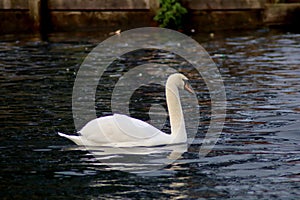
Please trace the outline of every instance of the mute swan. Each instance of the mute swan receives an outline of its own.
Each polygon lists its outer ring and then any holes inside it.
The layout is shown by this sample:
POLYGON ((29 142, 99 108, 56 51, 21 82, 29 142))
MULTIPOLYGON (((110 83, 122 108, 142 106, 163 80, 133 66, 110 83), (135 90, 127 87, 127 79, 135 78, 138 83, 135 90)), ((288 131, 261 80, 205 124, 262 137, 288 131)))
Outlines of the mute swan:
POLYGON ((193 94, 194 92, 184 74, 176 73, 169 76, 166 83, 166 99, 169 112, 171 131, 170 135, 163 132, 149 124, 143 121, 120 114, 115 114, 111 116, 101 117, 90 121, 78 132, 80 136, 74 136, 58 133, 61 136, 70 139, 78 145, 95 146, 117 146, 121 147, 144 146, 151 146, 171 144, 184 143, 187 141, 187 137, 183 113, 179 96, 179 89, 184 89, 193 94))

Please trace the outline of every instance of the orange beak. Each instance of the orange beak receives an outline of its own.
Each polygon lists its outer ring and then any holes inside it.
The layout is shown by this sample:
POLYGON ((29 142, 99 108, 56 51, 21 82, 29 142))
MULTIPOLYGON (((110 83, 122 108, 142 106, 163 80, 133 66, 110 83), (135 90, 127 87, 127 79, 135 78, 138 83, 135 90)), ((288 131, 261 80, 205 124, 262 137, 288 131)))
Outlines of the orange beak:
POLYGON ((192 94, 194 94, 195 93, 190 84, 188 80, 184 80, 184 89, 192 94))

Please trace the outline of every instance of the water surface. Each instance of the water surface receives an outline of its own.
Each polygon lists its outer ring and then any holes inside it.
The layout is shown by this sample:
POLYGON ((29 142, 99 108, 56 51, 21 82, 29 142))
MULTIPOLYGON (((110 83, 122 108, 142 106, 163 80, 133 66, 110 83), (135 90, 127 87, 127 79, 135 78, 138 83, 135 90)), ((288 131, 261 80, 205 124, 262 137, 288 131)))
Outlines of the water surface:
MULTIPOLYGON (((75 133, 72 112, 72 88, 79 67, 86 55, 107 36, 91 35, 85 37, 73 35, 51 35, 50 42, 35 42, 32 37, 25 36, 20 39, 13 37, 3 37, 0 41, 1 126, 0 145, 1 152, 0 167, 0 191, 2 199, 93 199, 102 198, 119 199, 130 198, 135 199, 148 198, 201 199, 297 199, 300 194, 300 62, 300 34, 263 30, 218 36, 213 39, 200 35, 192 36, 203 45, 216 63, 224 80, 227 96, 227 116, 223 132, 217 144, 207 157, 199 159, 198 152, 202 137, 207 129, 209 116, 209 96, 203 82, 195 80, 203 109, 200 120, 202 125, 197 132, 197 138, 182 156, 175 162, 146 176, 124 172, 100 162, 89 152, 77 147, 66 139, 58 137, 57 132, 75 133)), ((110 101, 103 90, 99 89, 97 107, 98 116, 110 115, 110 108, 100 102, 110 101)), ((145 60, 155 60, 176 65, 176 58, 161 52, 157 56, 144 55, 145 60)), ((149 108, 144 104, 142 108, 135 108, 133 115, 147 121, 149 108)), ((149 91, 149 96, 155 97, 155 102, 164 106, 163 90, 158 87, 155 93, 149 91)), ((125 66, 121 61, 112 73, 117 77, 125 66)), ((162 108, 150 110, 159 115, 162 108)), ((152 103, 153 98, 146 98, 146 104, 152 103)), ((166 125, 164 129, 167 133, 170 128, 166 125)), ((119 153, 113 153, 114 156, 123 156, 119 153)))

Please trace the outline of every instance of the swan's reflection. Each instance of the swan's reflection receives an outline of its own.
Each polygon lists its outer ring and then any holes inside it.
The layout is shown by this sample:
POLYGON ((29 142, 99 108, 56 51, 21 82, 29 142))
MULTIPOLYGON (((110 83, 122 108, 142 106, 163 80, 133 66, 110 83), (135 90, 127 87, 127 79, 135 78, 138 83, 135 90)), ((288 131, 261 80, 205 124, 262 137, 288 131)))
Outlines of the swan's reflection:
POLYGON ((183 153, 187 151, 187 144, 172 144, 174 145, 169 145, 150 147, 124 147, 94 146, 86 146, 86 149, 101 163, 97 163, 97 165, 101 165, 108 166, 112 170, 117 170, 129 172, 134 173, 146 173, 158 170, 172 163, 181 157, 183 153))

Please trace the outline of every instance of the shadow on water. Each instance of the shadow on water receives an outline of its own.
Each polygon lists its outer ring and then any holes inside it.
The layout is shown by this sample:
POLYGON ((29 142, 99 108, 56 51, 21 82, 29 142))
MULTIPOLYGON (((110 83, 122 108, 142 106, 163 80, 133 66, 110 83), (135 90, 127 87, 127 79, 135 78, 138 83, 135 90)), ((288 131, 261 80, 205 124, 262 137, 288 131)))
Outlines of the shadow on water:
MULTIPOLYGON (((194 36, 210 54, 218 66, 224 79, 227 95, 227 118, 222 135, 218 143, 207 157, 199 159, 198 152, 202 137, 209 123, 209 112, 204 110, 201 114, 201 126, 194 141, 188 141, 192 144, 179 159, 163 168, 147 174, 140 175, 124 172, 99 161, 90 151, 86 151, 57 136, 57 132, 74 133, 71 103, 73 83, 80 65, 87 54, 103 39, 92 36, 84 40, 77 39, 71 40, 69 35, 50 36, 50 43, 40 43, 24 39, 20 40, 4 39, 0 42, 1 125, 0 146, 1 151, 0 168, 0 189, 2 199, 61 199, 80 198, 84 199, 107 198, 119 199, 128 198, 138 199, 145 198, 199 198, 224 199, 228 198, 239 199, 298 199, 300 183, 300 64, 300 35, 296 34, 263 30, 225 36, 209 39, 198 36, 194 36)), ((203 109, 209 106, 209 95, 202 81, 194 80, 194 85, 201 95, 201 102, 203 109)), ((134 115, 147 120, 148 109, 135 109, 134 115)), ((165 62, 176 62, 172 56, 161 53, 159 58, 165 62)), ((107 159, 123 157, 122 153, 109 152, 107 159)), ((159 88, 153 95, 160 100, 164 98, 159 88)), ((100 115, 110 114, 108 109, 106 113, 99 109, 100 115)), ((146 100, 152 103, 150 91, 146 100)), ((154 109, 152 114, 161 114, 154 109)), ((156 157, 156 153, 146 155, 156 157)), ((117 160, 118 164, 122 166, 122 162, 117 160)), ((166 131, 170 128, 166 125, 166 131)))

